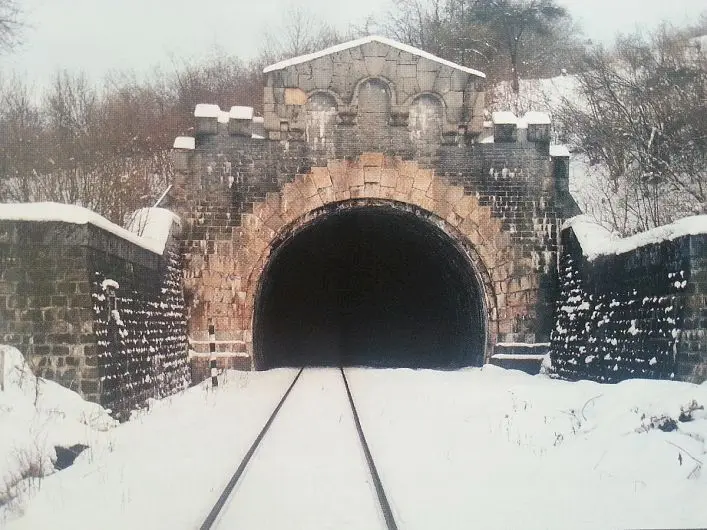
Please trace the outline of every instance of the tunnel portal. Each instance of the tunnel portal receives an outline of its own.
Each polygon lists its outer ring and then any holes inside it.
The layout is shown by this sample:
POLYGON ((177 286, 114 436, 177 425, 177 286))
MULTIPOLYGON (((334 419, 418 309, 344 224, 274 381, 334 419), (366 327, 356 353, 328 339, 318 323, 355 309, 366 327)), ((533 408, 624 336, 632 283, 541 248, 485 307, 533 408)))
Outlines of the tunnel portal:
POLYGON ((482 363, 485 343, 485 318, 483 298, 476 277, 468 259, 450 237, 430 221, 414 213, 389 207, 361 207, 334 212, 320 218, 281 244, 272 254, 269 264, 263 274, 255 309, 254 344, 257 368, 264 369, 286 366, 364 366, 451 369, 482 363))

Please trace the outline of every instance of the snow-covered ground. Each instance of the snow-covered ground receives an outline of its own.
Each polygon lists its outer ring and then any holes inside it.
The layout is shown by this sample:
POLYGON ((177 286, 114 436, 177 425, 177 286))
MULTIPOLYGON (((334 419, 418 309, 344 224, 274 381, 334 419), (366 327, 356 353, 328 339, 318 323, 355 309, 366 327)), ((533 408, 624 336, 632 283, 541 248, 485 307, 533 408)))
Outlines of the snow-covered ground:
MULTIPOLYGON (((55 446, 69 448, 77 444, 92 446, 105 445, 108 433, 117 423, 101 406, 83 401, 80 396, 54 382, 36 378, 18 350, 11 347, 0 345, 0 507, 0 523, 3 519, 3 512, 17 510, 35 487, 41 484, 43 477, 52 473, 57 456, 55 446)), ((88 452, 78 456, 78 462, 87 457, 88 452)))
MULTIPOLYGON (((692 421, 678 421, 672 433, 651 426, 652 418, 665 415, 677 420, 682 407, 694 402, 707 405, 707 384, 635 380, 609 386, 588 382, 570 383, 487 366, 454 372, 352 369, 346 370, 366 435, 400 529, 671 527, 707 526, 707 471, 701 468, 706 459, 707 418, 704 409, 692 412, 692 421)), ((150 410, 96 438, 73 466, 43 479, 40 486, 5 523, 9 529, 194 528, 201 523, 296 373, 288 368, 266 372, 228 372, 218 390, 201 385, 153 405, 150 410)), ((313 369, 303 374, 237 486, 227 513, 247 528, 383 528, 372 509, 373 491, 365 478, 363 462, 336 369, 313 369), (312 515, 325 507, 323 518, 312 515)), ((15 407, 15 399, 4 396, 0 410, 0 436, 5 439, 7 411, 15 407)), ((9 464, 3 454, 0 469, 9 464)))

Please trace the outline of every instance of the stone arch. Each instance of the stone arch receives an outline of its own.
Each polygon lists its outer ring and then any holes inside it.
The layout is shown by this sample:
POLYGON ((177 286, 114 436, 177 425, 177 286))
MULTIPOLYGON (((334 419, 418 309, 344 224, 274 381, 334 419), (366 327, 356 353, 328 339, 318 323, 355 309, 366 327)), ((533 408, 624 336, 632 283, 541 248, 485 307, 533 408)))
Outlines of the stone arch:
POLYGON ((409 111, 408 128, 410 139, 414 146, 418 156, 428 156, 433 155, 442 138, 446 113, 443 100, 433 93, 424 93, 416 96, 410 101, 408 107, 409 111))
POLYGON ((389 84, 380 78, 369 78, 359 83, 355 94, 356 116, 355 120, 356 128, 356 136, 361 149, 365 151, 386 151, 390 148, 391 140, 390 127, 395 98, 394 92, 389 84))
POLYGON ((368 76, 358 80, 354 86, 351 103, 352 106, 359 105, 361 90, 367 85, 373 83, 385 88, 390 98, 390 103, 392 107, 398 104, 397 99, 397 88, 395 83, 391 80, 382 76, 368 76))
POLYGON ((501 222, 493 217, 489 207, 480 204, 476 196, 465 194, 463 187, 450 184, 431 170, 419 167, 417 163, 394 158, 385 158, 382 154, 365 153, 356 161, 333 160, 325 167, 315 167, 286 184, 280 193, 269 193, 264 201, 254 204, 252 214, 243 214, 241 228, 236 243, 234 282, 236 289, 233 299, 237 325, 241 328, 246 349, 252 356, 255 307, 259 284, 273 249, 299 228, 315 220, 327 210, 324 206, 353 204, 357 201, 370 202, 383 201, 396 207, 415 209, 425 215, 456 242, 469 258, 482 286, 488 320, 486 358, 490 355, 501 330, 507 329, 506 293, 519 259, 514 253, 508 233, 503 231, 501 222))
POLYGON ((334 143, 334 134, 339 105, 337 100, 332 94, 327 91, 317 90, 310 94, 305 105, 305 138, 309 145, 316 149, 320 149, 326 151, 328 155, 333 155, 334 143))

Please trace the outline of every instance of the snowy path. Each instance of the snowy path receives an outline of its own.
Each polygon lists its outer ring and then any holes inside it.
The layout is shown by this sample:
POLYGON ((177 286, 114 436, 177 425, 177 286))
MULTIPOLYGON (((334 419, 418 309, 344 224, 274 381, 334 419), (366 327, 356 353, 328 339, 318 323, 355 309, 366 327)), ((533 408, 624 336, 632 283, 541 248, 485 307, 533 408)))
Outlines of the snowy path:
POLYGON ((253 457, 215 527, 222 529, 286 528, 291 529, 351 529, 372 530, 385 527, 355 426, 340 372, 336 369, 324 368, 305 370, 253 457))

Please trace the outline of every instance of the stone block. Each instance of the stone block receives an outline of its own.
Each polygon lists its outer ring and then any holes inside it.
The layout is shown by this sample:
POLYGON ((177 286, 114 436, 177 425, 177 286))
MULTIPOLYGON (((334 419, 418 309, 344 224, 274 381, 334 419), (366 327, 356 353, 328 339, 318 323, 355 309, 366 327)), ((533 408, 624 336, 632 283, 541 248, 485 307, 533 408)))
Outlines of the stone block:
POLYGON ((350 193, 351 199, 360 198, 364 196, 364 187, 365 186, 362 185, 358 186, 354 186, 350 187, 350 193))
POLYGON ((468 82, 469 82, 470 74, 459 70, 454 69, 451 74, 450 81, 450 90, 460 92, 462 93, 466 90, 468 82))
POLYGON ((441 68, 446 68, 438 62, 429 59, 425 57, 420 57, 417 62, 417 68, 418 72, 438 72, 441 68))
POLYGON ((312 178, 315 185, 318 189, 330 187, 332 186, 332 182, 328 168, 322 167, 313 167, 311 171, 312 178))
POLYGON ((368 56, 365 59, 366 69, 369 76, 375 77, 381 75, 386 65, 385 57, 373 56, 374 57, 368 56))
POLYGON ((381 186, 379 182, 366 182, 364 185, 363 196, 369 198, 382 198, 382 193, 381 186))
POLYGON ((427 191, 433 179, 433 173, 431 170, 423 169, 417 169, 413 177, 413 188, 414 188, 423 192, 427 191))
POLYGON ((382 170, 378 167, 364 167, 364 184, 371 183, 380 183, 382 170))
POLYGON ((400 193, 404 196, 408 195, 412 189, 414 180, 413 177, 403 175, 399 175, 396 181, 396 191, 400 193))
POLYGON ((380 182, 383 187, 395 188, 397 184, 398 174, 397 170, 385 168, 381 170, 381 175, 380 182))
POLYGON ((364 169, 355 168, 351 168, 347 173, 348 186, 349 190, 355 187, 362 187, 364 184, 364 169))
POLYGON ((305 201, 316 194, 317 194, 317 187, 312 176, 308 174, 304 175, 298 175, 294 182, 305 201))
POLYGON ((365 57, 387 57, 389 47, 387 45, 380 43, 376 41, 371 42, 365 43, 359 48, 363 51, 362 52, 365 57))
POLYGON ((321 188, 319 190, 319 195, 323 204, 327 204, 336 201, 335 193, 332 186, 321 188))
POLYGON ((449 77, 441 76, 442 72, 440 72, 435 79, 434 84, 433 91, 443 96, 448 93, 451 89, 451 78, 449 77))
POLYGON ((418 85, 420 92, 427 92, 434 91, 435 86, 435 82, 437 78, 436 71, 422 71, 418 69, 417 78, 418 85))
POLYGON ((377 153, 365 152, 360 155, 359 160, 362 167, 383 167, 384 163, 384 157, 383 153, 377 153))
POLYGON ((400 64, 398 67, 398 75, 401 80, 407 78, 412 78, 417 79, 417 66, 412 64, 400 64))

